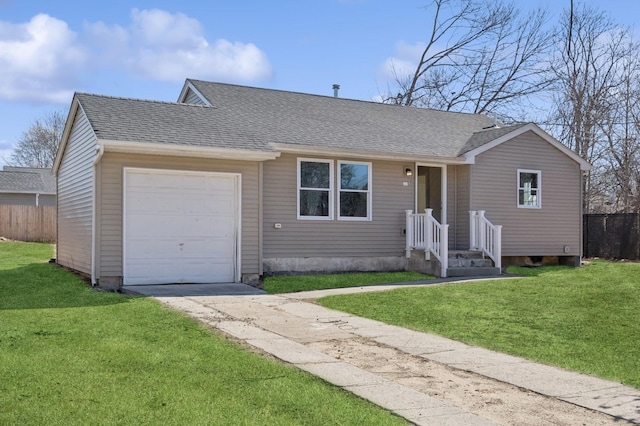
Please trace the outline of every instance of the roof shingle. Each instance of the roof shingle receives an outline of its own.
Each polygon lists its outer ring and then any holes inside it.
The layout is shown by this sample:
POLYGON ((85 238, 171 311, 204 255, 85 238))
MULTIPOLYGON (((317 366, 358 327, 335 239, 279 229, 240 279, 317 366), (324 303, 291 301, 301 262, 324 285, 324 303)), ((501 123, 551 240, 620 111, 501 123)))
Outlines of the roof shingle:
POLYGON ((285 144, 306 147, 437 157, 456 157, 478 145, 486 142, 491 133, 482 130, 493 126, 493 120, 485 115, 448 112, 331 97, 194 80, 188 80, 213 106, 207 106, 112 97, 78 93, 76 97, 86 114, 98 138, 107 140, 265 151, 275 151, 274 144, 285 144))
POLYGON ((25 193, 56 194, 56 181, 50 169, 15 167, 5 166, 0 173, 0 192, 25 193))

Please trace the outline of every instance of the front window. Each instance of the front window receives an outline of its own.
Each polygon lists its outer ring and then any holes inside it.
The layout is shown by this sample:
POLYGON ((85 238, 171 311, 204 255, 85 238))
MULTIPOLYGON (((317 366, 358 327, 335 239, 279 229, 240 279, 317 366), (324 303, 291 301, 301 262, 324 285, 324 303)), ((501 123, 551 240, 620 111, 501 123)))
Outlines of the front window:
POLYGON ((309 159, 298 159, 298 219, 333 219, 333 161, 309 159))
POLYGON ((350 162, 338 161, 339 200, 339 219, 346 220, 371 220, 371 163, 350 162))
POLYGON ((541 208, 541 172, 533 170, 518 170, 518 208, 541 208))

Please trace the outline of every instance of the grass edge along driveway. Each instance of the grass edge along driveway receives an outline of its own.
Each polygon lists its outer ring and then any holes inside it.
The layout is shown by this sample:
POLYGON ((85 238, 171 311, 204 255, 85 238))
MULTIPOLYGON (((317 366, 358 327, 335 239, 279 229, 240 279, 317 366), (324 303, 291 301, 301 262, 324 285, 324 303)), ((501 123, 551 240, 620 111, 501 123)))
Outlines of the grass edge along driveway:
POLYGON ((52 255, 51 247, 43 244, 12 243, 0 242, 0 400, 0 425, 168 424, 316 425, 321 424, 406 424, 403 420, 374 405, 295 368, 258 355, 242 348, 193 320, 162 306, 152 299, 94 291, 72 274, 46 262, 52 255))
POLYGON ((471 344, 621 382, 640 389, 640 323, 638 315, 640 311, 640 263, 596 261, 580 268, 558 267, 510 268, 509 272, 527 275, 523 278, 506 279, 414 288, 402 288, 386 292, 328 296, 316 301, 323 306, 391 324, 440 335, 471 344))

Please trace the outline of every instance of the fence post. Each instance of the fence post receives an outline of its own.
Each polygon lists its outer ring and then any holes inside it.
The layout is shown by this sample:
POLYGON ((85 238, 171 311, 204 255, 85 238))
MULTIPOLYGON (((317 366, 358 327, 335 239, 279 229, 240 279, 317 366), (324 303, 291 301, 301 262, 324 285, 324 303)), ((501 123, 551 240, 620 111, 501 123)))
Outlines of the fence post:
POLYGON ((447 277, 448 263, 448 229, 450 225, 446 224, 442 226, 441 243, 441 250, 440 254, 441 260, 441 277, 445 278, 447 277))
POLYGON ((431 250, 433 246, 433 218, 432 213, 433 209, 425 209, 425 259, 430 261, 431 250))
POLYGON ((405 229, 406 245, 405 249, 406 253, 406 258, 410 258, 411 254, 413 234, 413 229, 411 217, 412 213, 412 210, 405 210, 406 220, 406 231, 405 229))
POLYGON ((495 255, 494 263, 495 261, 495 267, 501 269, 501 251, 502 239, 501 235, 502 231, 502 225, 495 225, 495 252, 494 257, 495 255))
POLYGON ((478 210, 478 232, 479 230, 478 237, 478 244, 477 246, 481 251, 486 252, 487 246, 486 235, 485 210, 478 210))
POLYGON ((470 249, 473 250, 476 248, 476 221, 475 219, 476 215, 476 211, 469 211, 470 217, 470 249))

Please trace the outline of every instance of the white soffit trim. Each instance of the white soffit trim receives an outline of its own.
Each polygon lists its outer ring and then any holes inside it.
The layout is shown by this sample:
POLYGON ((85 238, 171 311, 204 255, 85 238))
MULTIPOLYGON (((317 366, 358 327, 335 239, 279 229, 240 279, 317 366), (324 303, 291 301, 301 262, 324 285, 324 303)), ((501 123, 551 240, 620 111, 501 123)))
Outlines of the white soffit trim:
POLYGON ((62 155, 65 149, 68 142, 73 124, 78 110, 82 108, 80 106, 76 96, 74 95, 67 117, 61 140, 57 150, 52 169, 52 173, 56 176, 62 160, 62 155))
POLYGON ((471 164, 475 164, 475 157, 480 154, 520 135, 526 132, 531 131, 572 159, 580 165, 580 170, 587 171, 592 168, 591 164, 579 156, 539 127, 539 126, 534 123, 529 123, 517 129, 475 149, 463 154, 463 158, 465 158, 467 163, 471 164))
POLYGON ((197 90, 190 81, 186 80, 184 85, 178 98, 177 103, 185 103, 188 90, 190 90, 197 94, 200 99, 206 104, 204 105, 211 107, 212 105, 202 94, 202 93, 197 90))
POLYGON ((307 146, 284 144, 279 143, 270 145, 276 150, 283 153, 323 156, 356 158, 360 159, 375 160, 405 161, 416 162, 427 162, 444 165, 449 164, 466 164, 467 162, 463 157, 439 157, 404 154, 354 150, 307 146))
POLYGON ((263 161, 276 159, 280 156, 280 152, 271 152, 205 147, 201 147, 180 145, 174 145, 155 143, 147 143, 127 141, 119 141, 99 139, 97 144, 104 147, 105 152, 115 152, 137 154, 178 156, 185 157, 218 158, 251 161, 263 161))

